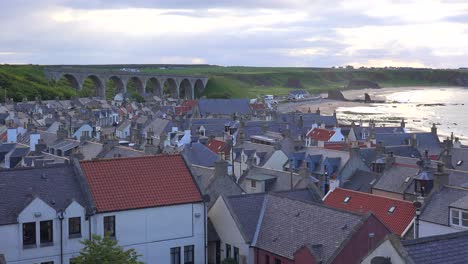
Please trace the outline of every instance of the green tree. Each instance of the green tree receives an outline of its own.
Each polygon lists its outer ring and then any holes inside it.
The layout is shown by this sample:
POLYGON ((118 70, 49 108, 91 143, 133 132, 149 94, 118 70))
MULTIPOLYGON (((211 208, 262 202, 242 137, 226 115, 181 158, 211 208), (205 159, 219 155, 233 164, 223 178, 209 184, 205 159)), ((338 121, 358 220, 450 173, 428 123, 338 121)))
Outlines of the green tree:
POLYGON ((80 254, 77 258, 73 259, 73 264, 139 264, 144 263, 137 260, 139 256, 134 249, 125 250, 117 245, 117 241, 108 237, 109 236, 102 237, 97 235, 93 235, 91 240, 86 240, 81 242, 85 247, 81 250, 80 254))

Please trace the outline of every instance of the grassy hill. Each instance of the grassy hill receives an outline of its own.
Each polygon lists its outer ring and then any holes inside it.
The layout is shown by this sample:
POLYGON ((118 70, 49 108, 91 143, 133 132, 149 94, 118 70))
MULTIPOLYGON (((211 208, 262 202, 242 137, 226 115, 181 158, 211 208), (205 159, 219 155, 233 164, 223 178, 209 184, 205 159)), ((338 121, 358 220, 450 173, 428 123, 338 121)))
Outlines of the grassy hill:
MULTIPOLYGON (((381 87, 402 86, 422 86, 463 85, 468 86, 468 71, 456 70, 402 69, 353 69, 297 68, 240 67, 226 67, 205 65, 189 66, 133 65, 105 65, 101 66, 86 66, 90 68, 103 69, 118 69, 123 67, 138 68, 144 72, 151 72, 165 74, 209 75, 210 79, 204 94, 208 97, 255 97, 261 94, 270 94, 283 95, 294 89, 305 89, 312 93, 323 92, 332 89, 345 89, 351 80, 364 80, 378 83, 381 87)), ((11 97, 18 101, 24 98, 33 99, 39 95, 42 99, 69 98, 73 96, 91 96, 93 92, 91 80, 87 80, 82 91, 78 92, 73 89, 65 79, 55 82, 48 82, 45 78, 43 73, 44 67, 35 65, 0 65, 0 101, 3 101, 4 95, 11 97)), ((111 96, 114 88, 111 81, 105 84, 108 88, 107 97, 111 96)), ((131 84, 128 90, 132 90, 131 84)))

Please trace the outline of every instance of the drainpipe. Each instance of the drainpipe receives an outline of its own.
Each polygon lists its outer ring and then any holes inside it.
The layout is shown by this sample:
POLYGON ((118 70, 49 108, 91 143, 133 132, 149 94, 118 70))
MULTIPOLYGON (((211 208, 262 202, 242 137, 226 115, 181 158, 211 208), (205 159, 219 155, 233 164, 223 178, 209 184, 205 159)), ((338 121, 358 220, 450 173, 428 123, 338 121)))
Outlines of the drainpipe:
POLYGON ((58 214, 58 218, 60 221, 60 263, 63 264, 63 223, 64 215, 63 211, 59 211, 58 214))
POLYGON ((289 162, 290 178, 290 190, 293 190, 293 169, 292 167, 293 159, 290 159, 289 162))
POLYGON ((207 210, 207 206, 206 202, 209 201, 210 197, 208 196, 207 198, 205 195, 203 203, 204 211, 204 244, 205 248, 204 253, 204 263, 207 264, 207 258, 208 246, 208 242, 207 235, 208 237, 207 230, 207 213, 206 215, 207 210))
POLYGON ((416 201, 412 203, 416 208, 415 228, 415 239, 419 238, 419 222, 421 211, 420 209, 422 205, 421 202, 417 201, 416 201))

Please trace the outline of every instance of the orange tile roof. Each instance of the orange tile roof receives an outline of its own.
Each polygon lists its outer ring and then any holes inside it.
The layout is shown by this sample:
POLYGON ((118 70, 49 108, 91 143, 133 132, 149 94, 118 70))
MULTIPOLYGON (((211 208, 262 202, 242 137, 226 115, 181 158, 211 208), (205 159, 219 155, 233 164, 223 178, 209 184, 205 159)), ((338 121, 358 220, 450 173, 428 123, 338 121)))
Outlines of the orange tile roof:
POLYGON ((335 134, 335 131, 331 130, 324 129, 320 128, 315 128, 307 134, 307 137, 312 138, 316 141, 329 141, 331 137, 335 134))
POLYGON ((161 155, 159 156, 152 156, 106 159, 86 161, 80 162, 80 165, 89 185, 91 193, 96 204, 98 212, 116 211, 141 208, 154 207, 190 203, 201 202, 202 198, 201 194, 183 158, 179 155, 161 155))
POLYGON ((371 211, 395 234, 402 236, 404 232, 411 223, 415 215, 415 208, 411 202, 402 200, 393 199, 381 196, 360 192, 339 188, 337 188, 328 194, 324 201, 325 204, 332 207, 362 214, 366 214, 367 212, 371 211), (396 207, 392 214, 389 211, 390 207, 396 207), (344 201, 347 196, 349 200, 346 204, 344 201))

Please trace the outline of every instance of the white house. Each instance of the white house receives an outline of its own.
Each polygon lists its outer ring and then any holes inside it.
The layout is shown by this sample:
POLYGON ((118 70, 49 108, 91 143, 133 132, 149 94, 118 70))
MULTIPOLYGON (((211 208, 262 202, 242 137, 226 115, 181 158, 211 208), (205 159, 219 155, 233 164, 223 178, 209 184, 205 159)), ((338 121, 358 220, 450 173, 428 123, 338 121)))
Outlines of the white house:
MULTIPOLYGON (((216 254, 221 255, 220 259, 231 258, 238 259, 240 264, 254 263, 254 250, 250 248, 254 235, 255 229, 252 230, 245 226, 245 221, 241 223, 239 219, 241 217, 245 217, 252 221, 250 224, 255 226, 258 220, 258 213, 257 216, 257 220, 247 215, 237 215, 241 211, 235 209, 231 203, 236 203, 237 200, 249 199, 253 196, 232 196, 228 198, 220 195, 209 211, 208 216, 212 223, 220 239, 220 244, 217 252, 212 252, 217 249, 211 248, 209 249, 210 253, 209 256, 212 260, 216 254)), ((253 198, 254 202, 258 202, 260 205, 263 204, 263 196, 259 194, 258 199, 253 198)))
POLYGON ((422 209, 421 218, 419 226, 419 236, 422 237, 445 234, 468 230, 468 189, 449 186, 444 186, 441 190, 433 194, 425 203, 422 209))
POLYGON ((120 123, 116 130, 116 137, 121 139, 125 139, 129 137, 130 135, 131 123, 129 120, 125 120, 121 123, 120 123))
POLYGON ((0 252, 5 255, 7 263, 19 264, 34 263, 49 264, 68 263, 78 255, 83 246, 80 241, 89 238, 91 234, 114 237, 119 245, 127 249, 135 249, 144 263, 185 263, 190 264, 206 262, 205 247, 206 243, 206 210, 201 193, 186 164, 180 155, 155 156, 87 161, 79 163, 34 168, 7 170, 0 172, 0 190, 2 194, 0 205, 0 252))
POLYGON ((28 263, 70 263, 70 259, 77 256, 82 247, 80 240, 89 238, 88 222, 86 216, 86 209, 89 205, 79 185, 78 180, 71 165, 61 165, 50 167, 21 169, 2 171, 0 175, 0 190, 2 194, 2 203, 0 203, 0 211, 5 213, 0 214, 0 250, 5 256, 7 263, 17 264, 28 263))
POLYGON ((73 133, 72 138, 74 138, 77 140, 81 140, 83 136, 83 138, 91 139, 93 136, 93 127, 88 124, 84 124, 73 133))
POLYGON ((205 205, 202 199, 201 193, 186 164, 180 155, 166 155, 162 156, 153 156, 91 161, 81 161, 80 167, 87 182, 94 201, 96 205, 96 213, 91 218, 91 229, 93 234, 114 236, 122 247, 135 249, 141 256, 140 260, 147 264, 156 263, 205 263, 206 225, 205 205))

